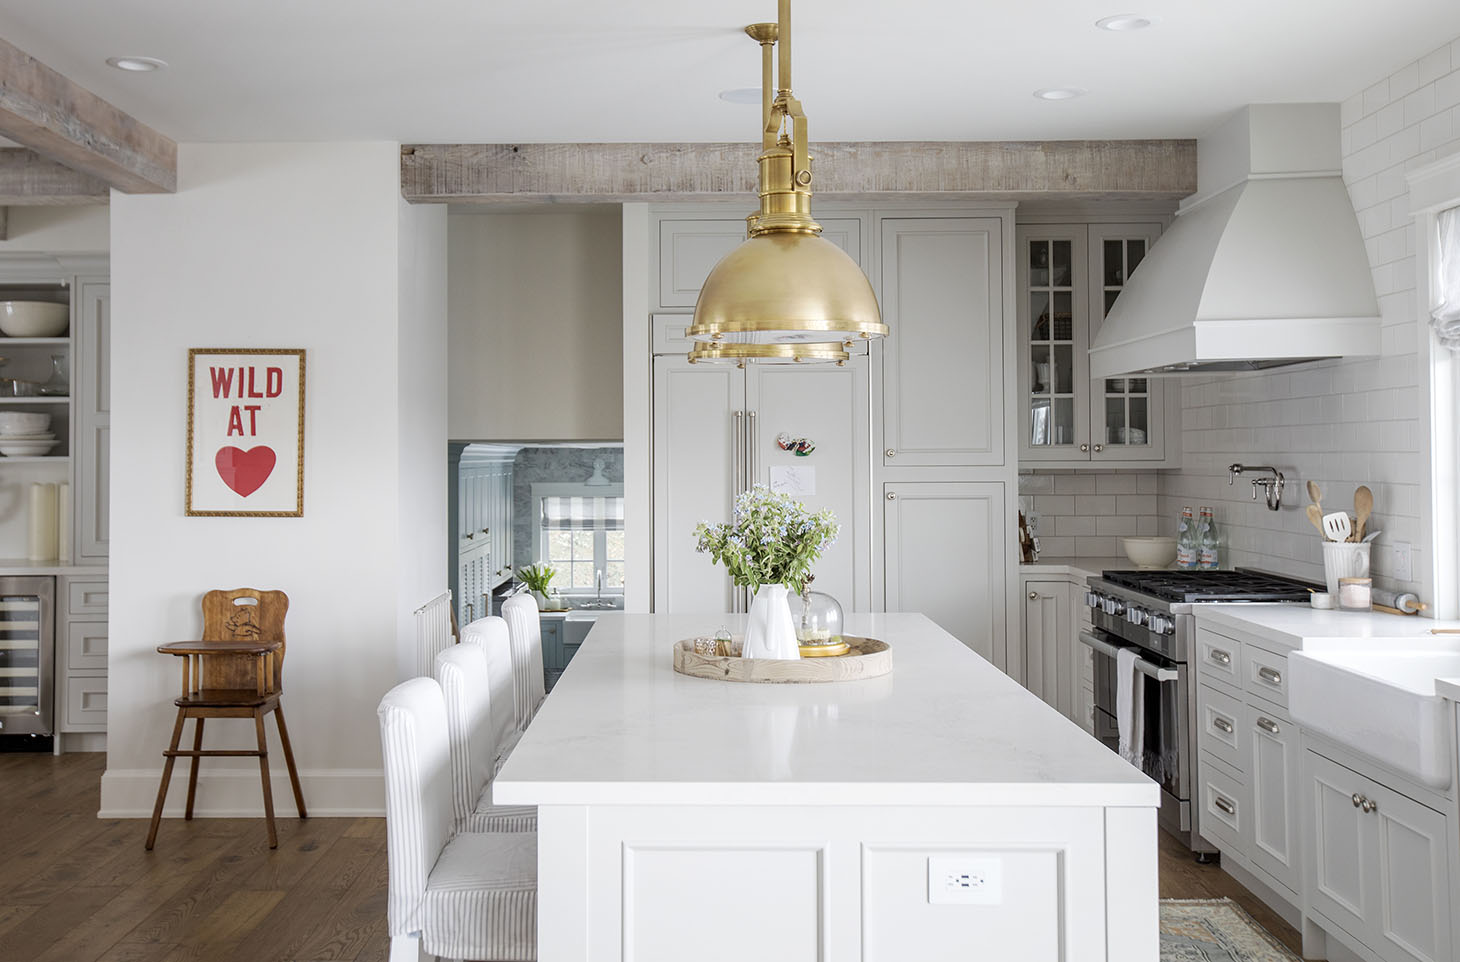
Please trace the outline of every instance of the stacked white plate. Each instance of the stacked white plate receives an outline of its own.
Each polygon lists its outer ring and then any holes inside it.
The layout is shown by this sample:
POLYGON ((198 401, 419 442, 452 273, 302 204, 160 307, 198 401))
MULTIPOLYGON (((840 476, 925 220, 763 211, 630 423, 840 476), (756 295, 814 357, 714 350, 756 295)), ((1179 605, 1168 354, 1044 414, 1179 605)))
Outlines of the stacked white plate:
POLYGON ((55 434, 46 430, 50 425, 50 415, 25 412, 0 412, 0 455, 14 457, 46 455, 55 445, 55 434))

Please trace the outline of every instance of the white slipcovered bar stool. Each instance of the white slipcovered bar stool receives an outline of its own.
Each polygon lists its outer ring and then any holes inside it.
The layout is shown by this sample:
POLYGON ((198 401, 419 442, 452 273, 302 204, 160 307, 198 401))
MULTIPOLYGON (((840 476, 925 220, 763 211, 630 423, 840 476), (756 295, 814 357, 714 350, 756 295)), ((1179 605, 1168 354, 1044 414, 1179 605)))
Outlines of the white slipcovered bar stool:
POLYGON ((502 613, 507 623, 510 635, 520 728, 525 730, 545 697, 545 685, 541 635, 540 613, 535 599, 526 591, 506 599, 502 606, 502 613))
POLYGON ((492 803, 491 794, 497 754, 491 716, 491 695, 486 657, 481 647, 474 644, 458 644, 438 653, 434 667, 435 677, 443 692, 450 744, 456 832, 508 832, 537 831, 537 814, 534 806, 499 806, 492 803))
POLYGON ((463 644, 472 644, 481 648, 486 658, 491 704, 491 713, 496 751, 493 774, 501 767, 521 736, 523 730, 519 727, 515 689, 516 685, 509 628, 505 620, 497 616, 488 616, 472 621, 460 629, 460 639, 463 644))
POLYGON ((444 696, 434 678, 417 677, 388 691, 378 707, 387 795, 388 919, 392 962, 417 962, 423 956, 503 962, 532 962, 536 956, 536 832, 452 834, 453 821, 449 741, 444 696))

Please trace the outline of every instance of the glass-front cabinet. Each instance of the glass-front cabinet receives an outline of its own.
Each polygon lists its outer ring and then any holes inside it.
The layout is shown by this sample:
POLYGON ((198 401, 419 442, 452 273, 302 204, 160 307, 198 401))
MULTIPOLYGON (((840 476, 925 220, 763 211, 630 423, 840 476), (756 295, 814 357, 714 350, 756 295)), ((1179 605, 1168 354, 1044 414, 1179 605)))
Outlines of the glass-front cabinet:
POLYGON ((1112 463, 1161 461, 1166 458, 1162 382, 1148 377, 1090 379, 1088 347, 1132 271, 1139 265, 1162 228, 1157 222, 1132 224, 1024 225, 1017 228, 1020 352, 1020 462, 1112 463))

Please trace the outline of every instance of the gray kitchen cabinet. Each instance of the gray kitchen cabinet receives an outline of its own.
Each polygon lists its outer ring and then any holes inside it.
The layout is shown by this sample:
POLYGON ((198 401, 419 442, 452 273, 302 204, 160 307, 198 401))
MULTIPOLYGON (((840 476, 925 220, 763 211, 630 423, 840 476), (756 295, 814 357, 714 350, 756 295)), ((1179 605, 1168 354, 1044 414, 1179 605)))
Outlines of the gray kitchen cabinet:
POLYGON ((110 288, 107 279, 83 278, 78 280, 73 318, 74 360, 71 382, 76 421, 76 436, 74 444, 76 487, 75 495, 76 533, 75 557, 79 563, 106 562, 109 551, 110 358, 110 288))
POLYGON ((888 611, 922 612, 970 648, 1005 672, 1019 660, 1006 652, 1009 570, 1006 488, 1002 482, 952 482, 911 481, 885 483, 883 492, 884 572, 885 604, 888 611))
POLYGON ((1002 218, 994 217, 940 217, 884 217, 878 223, 881 246, 880 293, 883 317, 892 333, 881 345, 883 467, 985 467, 1006 465, 1004 330, 1002 218))
POLYGON ((107 577, 89 573, 58 577, 56 613, 56 732, 61 733, 100 733, 106 731, 108 675, 107 577))
POLYGON ((541 645, 544 673, 545 688, 550 691, 566 664, 563 652, 564 619, 561 615, 553 616, 545 615, 540 618, 541 645))
POLYGON ((1022 673, 1008 672, 1017 680, 1021 681, 1029 691, 1059 709, 1059 686, 1060 663, 1066 650, 1062 643, 1071 631, 1069 598, 1070 584, 1065 581, 1034 579, 1026 576, 1021 579, 1020 593, 1024 596, 1023 641, 1023 660, 1022 673))
POLYGON ((1328 933, 1362 956, 1384 962, 1442 962, 1453 958, 1453 914, 1450 902, 1453 846, 1447 816, 1394 787, 1404 782, 1307 735, 1303 763, 1307 840, 1312 856, 1307 860, 1306 913, 1328 933))
POLYGON ((1018 376, 1019 461, 1047 467, 1179 467, 1179 448, 1165 424, 1180 414, 1173 410, 1178 395, 1157 378, 1090 378, 1088 347, 1128 278, 1162 230, 1159 222, 1119 224, 1027 224, 1017 227, 1018 376))

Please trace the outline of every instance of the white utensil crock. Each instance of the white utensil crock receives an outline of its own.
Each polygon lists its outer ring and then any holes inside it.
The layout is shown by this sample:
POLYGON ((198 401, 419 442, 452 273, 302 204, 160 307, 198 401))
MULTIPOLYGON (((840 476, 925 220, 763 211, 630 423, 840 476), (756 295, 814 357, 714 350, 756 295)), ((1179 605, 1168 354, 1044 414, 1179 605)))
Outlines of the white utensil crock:
POLYGON ((1329 594, 1336 597, 1338 593, 1338 579, 1343 578, 1355 578, 1368 577, 1370 568, 1370 543, 1336 542, 1324 540, 1323 549, 1325 576, 1329 594))
POLYGON ((742 655, 746 658, 797 659, 800 655, 794 624, 789 605, 787 587, 778 585, 761 585, 750 607, 742 655))

